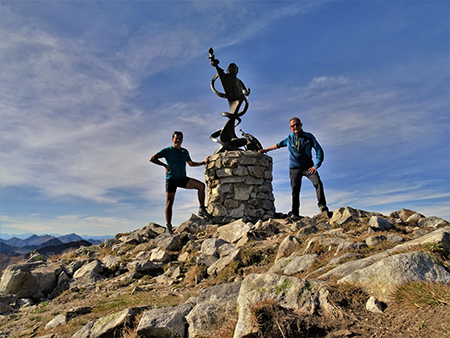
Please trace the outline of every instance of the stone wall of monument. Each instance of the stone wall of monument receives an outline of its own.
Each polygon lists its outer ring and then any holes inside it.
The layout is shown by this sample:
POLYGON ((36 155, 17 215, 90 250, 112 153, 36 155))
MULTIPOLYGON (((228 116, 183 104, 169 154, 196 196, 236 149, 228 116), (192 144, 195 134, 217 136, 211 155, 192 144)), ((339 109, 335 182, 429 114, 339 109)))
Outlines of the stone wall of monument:
POLYGON ((215 222, 224 224, 236 219, 241 219, 252 222, 265 218, 274 217, 275 213, 275 209, 272 182, 272 158, 266 155, 258 153, 254 151, 245 151, 227 151, 212 155, 209 160, 205 168, 205 182, 207 186, 207 210, 214 218, 215 222))

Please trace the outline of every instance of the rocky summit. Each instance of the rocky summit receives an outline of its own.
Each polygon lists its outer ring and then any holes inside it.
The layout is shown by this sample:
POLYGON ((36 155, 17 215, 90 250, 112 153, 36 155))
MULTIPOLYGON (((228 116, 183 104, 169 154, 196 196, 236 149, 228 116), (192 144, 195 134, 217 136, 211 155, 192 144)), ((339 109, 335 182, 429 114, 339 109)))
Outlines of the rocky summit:
POLYGON ((215 224, 193 215, 171 234, 166 234, 163 226, 153 223, 129 233, 119 234, 101 244, 71 250, 59 255, 46 256, 39 254, 29 256, 26 261, 11 265, 4 269, 0 283, 0 337, 82 338, 121 337, 177 338, 214 337, 230 338, 257 337, 450 337, 450 224, 438 217, 427 217, 411 210, 402 209, 387 215, 344 207, 329 213, 325 212, 312 217, 290 217, 280 214, 251 223, 239 219, 227 224, 215 224))

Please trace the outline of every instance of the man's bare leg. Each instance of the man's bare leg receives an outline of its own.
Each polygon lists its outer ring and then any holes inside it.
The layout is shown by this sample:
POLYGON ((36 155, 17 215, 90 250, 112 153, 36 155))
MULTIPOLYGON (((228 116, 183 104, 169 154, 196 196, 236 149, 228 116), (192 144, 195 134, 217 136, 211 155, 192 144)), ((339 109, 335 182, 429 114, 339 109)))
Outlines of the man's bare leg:
POLYGON ((166 193, 166 205, 165 210, 166 226, 169 233, 173 232, 172 231, 172 225, 171 223, 173 211, 173 207, 175 196, 175 192, 171 193, 166 193))
POLYGON ((199 208, 198 215, 206 218, 209 219, 212 217, 207 211, 205 205, 205 196, 206 198, 205 189, 205 185, 204 183, 197 180, 191 178, 188 182, 186 186, 187 189, 197 189, 198 193, 198 199, 200 207, 199 208))
POLYGON ((187 182, 186 189, 197 189, 198 193, 198 199, 200 207, 204 207, 205 205, 205 196, 206 198, 205 189, 205 185, 204 183, 192 178, 187 182))

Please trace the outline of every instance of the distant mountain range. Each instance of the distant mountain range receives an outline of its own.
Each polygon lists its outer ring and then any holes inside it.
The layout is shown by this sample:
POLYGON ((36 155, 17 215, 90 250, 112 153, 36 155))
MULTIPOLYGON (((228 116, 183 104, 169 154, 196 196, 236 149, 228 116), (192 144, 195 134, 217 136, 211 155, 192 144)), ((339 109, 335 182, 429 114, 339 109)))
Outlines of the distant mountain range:
POLYGON ((100 244, 107 238, 113 238, 111 237, 105 236, 103 240, 97 239, 86 239, 74 233, 56 237, 52 235, 32 235, 24 239, 19 238, 15 236, 10 238, 7 240, 0 238, 0 253, 2 253, 10 256, 25 255, 34 250, 36 250, 42 254, 47 254, 49 253, 58 254, 67 249, 72 248, 77 248, 81 246, 87 246, 100 244))

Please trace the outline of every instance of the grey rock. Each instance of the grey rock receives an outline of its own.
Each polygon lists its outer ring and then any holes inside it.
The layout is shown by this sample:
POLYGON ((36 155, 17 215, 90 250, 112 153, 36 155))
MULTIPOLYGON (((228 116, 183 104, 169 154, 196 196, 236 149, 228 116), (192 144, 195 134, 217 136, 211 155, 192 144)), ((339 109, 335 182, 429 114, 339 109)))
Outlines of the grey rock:
MULTIPOLYGON (((308 225, 299 229, 297 236, 301 237, 302 236, 308 236, 308 235, 317 233, 319 230, 316 225, 308 225)), ((296 228, 300 223, 301 222, 296 222, 296 228)))
POLYGON ((205 231, 207 227, 208 221, 193 214, 192 214, 190 218, 186 221, 180 224, 178 228, 178 232, 186 232, 194 234, 200 233, 205 231))
POLYGON ((411 215, 415 213, 414 211, 407 209, 402 208, 402 209, 399 210, 391 213, 389 216, 390 218, 399 219, 402 221, 406 221, 411 215))
POLYGON ((367 247, 367 244, 364 242, 360 242, 342 241, 338 246, 335 253, 335 256, 337 256, 341 251, 346 250, 354 249, 356 250, 367 247))
POLYGON ((66 273, 65 271, 62 271, 58 277, 57 287, 58 286, 59 286, 66 282, 70 280, 70 278, 66 273))
POLYGON ((191 304, 186 303, 177 307, 171 308, 154 309, 154 310, 145 311, 143 316, 139 323, 136 331, 139 336, 148 337, 169 337, 167 338, 185 337, 185 333, 187 329, 185 318, 192 308, 191 304))
POLYGON ((71 320, 79 316, 81 316, 92 312, 92 307, 88 306, 84 307, 81 307, 73 308, 67 311, 65 316, 67 321, 71 320))
POLYGON ((165 233, 160 235, 156 238, 151 241, 156 244, 159 248, 165 251, 177 251, 181 249, 180 246, 180 236, 178 235, 166 234, 165 233))
POLYGON ((296 273, 303 272, 307 272, 311 267, 317 260, 318 254, 313 254, 309 255, 296 256, 292 255, 288 257, 283 258, 279 260, 269 269, 269 273, 279 273, 285 275, 292 275, 296 273))
POLYGON ((239 244, 240 243, 242 239, 236 244, 236 245, 228 243, 227 243, 223 245, 218 248, 218 252, 219 258, 221 258, 229 255, 233 253, 236 249, 236 247, 240 247, 239 244))
POLYGON ((15 294, 21 298, 41 298, 51 293, 57 285, 57 277, 62 270, 61 266, 57 264, 47 264, 40 262, 36 262, 32 263, 9 265, 3 273, 0 283, 0 293, 7 294, 15 294))
POLYGON ((319 276, 320 279, 328 279, 332 277, 343 277, 349 275, 355 271, 369 266, 391 255, 411 248, 415 246, 430 243, 442 244, 445 249, 450 253, 450 226, 448 226, 434 231, 416 239, 398 245, 393 248, 377 254, 358 260, 347 262, 319 276))
POLYGON ((165 263, 158 262, 154 262, 147 260, 140 260, 138 261, 134 261, 127 264, 126 268, 131 272, 148 272, 158 270, 162 268, 164 264, 165 263))
POLYGON ((379 243, 387 240, 387 237, 383 235, 374 235, 376 236, 371 236, 365 239, 365 244, 366 242, 367 246, 371 247, 375 246, 379 243))
POLYGON ((278 302, 283 307, 293 309, 297 311, 312 314, 320 309, 324 315, 334 316, 338 310, 327 301, 328 294, 327 283, 322 281, 308 280, 298 278, 267 273, 268 274, 250 274, 243 280, 237 302, 238 303, 239 315, 234 335, 234 338, 240 338, 249 336, 255 333, 256 329, 253 324, 250 308, 252 304, 254 304, 262 300, 273 299, 278 302))
POLYGON ((209 267, 219 260, 216 256, 206 255, 202 254, 196 257, 196 264, 200 266, 204 266, 209 267))
POLYGON ((360 210, 351 208, 352 207, 347 206, 347 207, 340 208, 334 211, 333 214, 332 219, 331 217, 330 222, 331 224, 335 223, 339 225, 343 225, 348 223, 351 222, 355 222, 359 221, 360 218, 363 218, 371 216, 383 216, 379 213, 377 213, 360 210))
POLYGON ((238 260, 239 258, 240 249, 237 249, 230 254, 226 256, 221 258, 210 266, 207 270, 208 275, 213 276, 215 276, 227 266, 234 261, 238 260))
POLYGON ((150 222, 146 228, 146 230, 150 230, 154 232, 159 235, 165 233, 166 227, 153 222, 150 222))
POLYGON ((159 248, 156 248, 151 251, 151 255, 150 260, 153 262, 159 262, 166 263, 171 261, 172 259, 170 255, 163 250, 159 248))
POLYGON ((103 270, 103 266, 100 260, 96 259, 89 263, 84 265, 74 273, 73 278, 79 285, 83 284, 87 284, 94 283, 100 280, 105 278, 104 276, 100 275, 103 270))
POLYGON ((378 230, 384 231, 388 230, 392 228, 392 223, 388 220, 384 218, 377 216, 372 216, 369 221, 369 224, 373 229, 378 230))
POLYGON ((0 314, 3 314, 11 312, 12 308, 12 307, 7 304, 1 303, 0 304, 0 314))
POLYGON ((159 236, 160 234, 165 232, 165 228, 161 226, 154 224, 151 226, 147 226, 141 229, 136 231, 136 233, 140 236, 146 241, 153 239, 159 236), (156 231, 156 227, 159 227, 158 231, 156 231))
POLYGON ((117 244, 116 239, 106 239, 104 243, 104 248, 112 248, 114 244, 117 244))
POLYGON ((151 255, 152 257, 152 252, 150 251, 141 251, 136 255, 135 260, 146 260, 150 259, 151 255))
POLYGON ((373 313, 384 313, 383 306, 375 297, 371 296, 366 303, 366 310, 373 313))
POLYGON ((423 218, 425 218, 425 216, 419 213, 415 213, 413 214, 405 221, 409 222, 414 221, 418 221, 423 218))
POLYGON ((32 299, 28 298, 21 298, 17 300, 16 305, 17 306, 19 306, 21 308, 32 306, 34 305, 34 303, 32 299))
POLYGON ((338 283, 346 282, 362 286, 368 293, 373 295, 383 302, 388 302, 391 294, 401 284, 412 281, 425 281, 441 283, 450 283, 450 273, 447 272, 442 265, 436 263, 434 259, 425 253, 421 252, 408 252, 410 253, 399 254, 391 256, 377 262, 366 268, 358 270, 347 276, 339 280, 338 283))
POLYGON ((139 233, 135 232, 131 232, 129 235, 123 236, 119 238, 119 242, 120 241, 124 244, 129 244, 136 245, 144 242, 145 241, 139 233))
POLYGON ((84 264, 89 263, 90 259, 78 259, 78 260, 71 262, 67 267, 66 265, 65 270, 69 276, 70 277, 72 277, 74 273, 84 265, 84 264))
POLYGON ((109 268, 111 268, 115 266, 121 262, 122 260, 122 258, 117 256, 110 255, 106 255, 101 261, 104 267, 109 268))
POLYGON ((45 329, 49 329, 62 325, 66 324, 66 315, 62 314, 60 314, 54 318, 49 322, 45 325, 45 329))
POLYGON ((222 239, 218 238, 210 238, 212 239, 207 239, 202 243, 201 248, 201 253, 205 255, 214 256, 218 258, 219 258, 219 256, 218 249, 223 245, 228 243, 228 242, 222 239))
POLYGON ((235 315, 237 306, 237 299, 240 290, 241 282, 234 282, 225 284, 217 285, 202 291, 199 296, 195 299, 196 304, 190 313, 186 317, 187 322, 189 325, 189 337, 211 337, 214 331, 220 328, 222 324, 235 315))
POLYGON ((301 243, 300 242, 296 237, 289 235, 280 243, 275 261, 277 261, 282 258, 288 256, 290 256, 301 243))
POLYGON ((433 217, 421 218, 418 221, 418 226, 422 228, 433 228, 435 229, 439 227, 440 226, 444 226, 449 224, 450 223, 441 218, 436 217, 432 216, 433 217))
POLYGON ((223 226, 219 228, 217 232, 218 234, 218 238, 230 243, 236 243, 245 235, 249 232, 250 228, 251 228, 249 224, 245 223, 241 220, 238 220, 223 226))
POLYGON ((328 266, 341 264, 342 261, 348 261, 356 259, 359 259, 363 257, 363 255, 361 254, 350 252, 344 254, 343 255, 332 259, 328 262, 328 266))
POLYGON ((130 325, 134 316, 134 313, 132 309, 127 309, 120 312, 115 313, 101 318, 95 321, 91 321, 73 335, 72 334, 72 338, 94 338, 113 337, 117 335, 119 331, 125 327, 130 325))
POLYGON ((386 234, 386 237, 387 241, 390 241, 399 243, 404 242, 404 238, 398 235, 394 234, 386 234))

